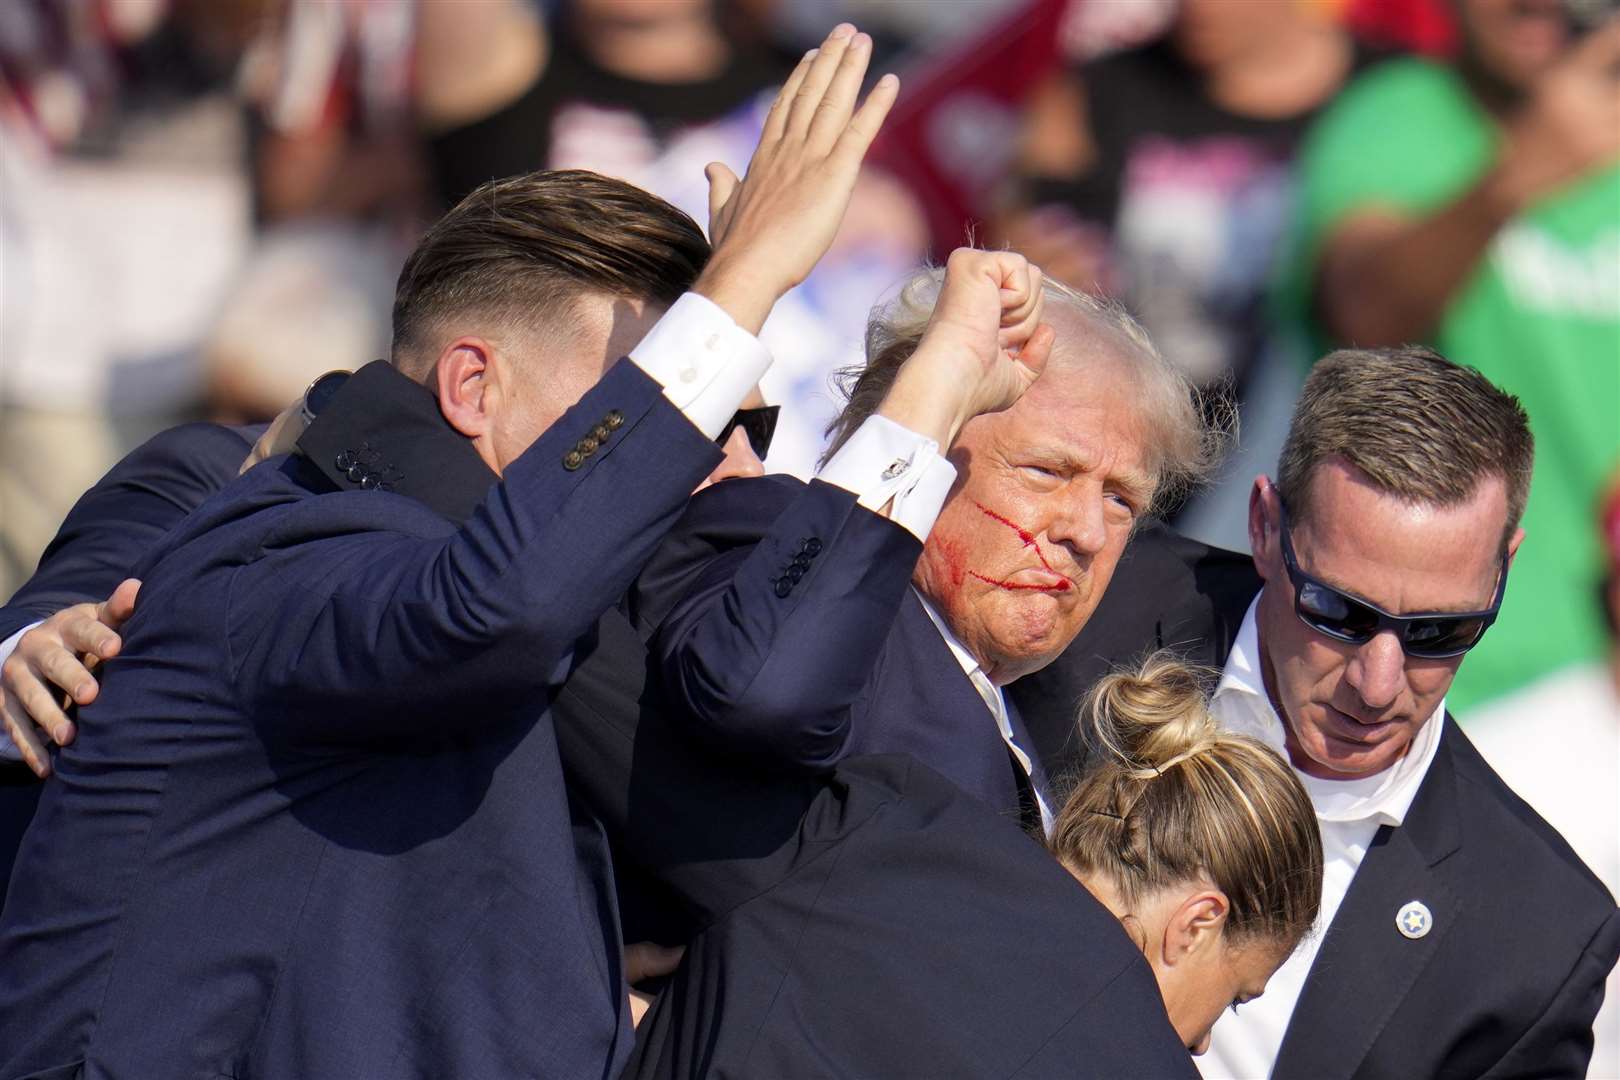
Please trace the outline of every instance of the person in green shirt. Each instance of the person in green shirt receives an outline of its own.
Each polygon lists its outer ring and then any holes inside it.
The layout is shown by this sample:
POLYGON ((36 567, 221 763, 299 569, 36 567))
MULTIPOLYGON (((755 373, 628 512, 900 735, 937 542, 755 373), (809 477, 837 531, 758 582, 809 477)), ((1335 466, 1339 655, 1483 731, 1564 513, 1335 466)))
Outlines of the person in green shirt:
POLYGON ((1597 656, 1604 638, 1590 583, 1599 559, 1588 523, 1603 482, 1620 455, 1620 18, 1581 33, 1559 0, 1456 0, 1463 47, 1454 65, 1405 58, 1376 67, 1351 85, 1311 132, 1301 156, 1299 232, 1281 289, 1282 317, 1303 333, 1299 345, 1319 357, 1337 342, 1368 346, 1427 341, 1452 360, 1472 366, 1524 402, 1536 441, 1536 460, 1523 544, 1513 564, 1501 619, 1454 687, 1450 705, 1460 709, 1515 688, 1557 668, 1597 656))

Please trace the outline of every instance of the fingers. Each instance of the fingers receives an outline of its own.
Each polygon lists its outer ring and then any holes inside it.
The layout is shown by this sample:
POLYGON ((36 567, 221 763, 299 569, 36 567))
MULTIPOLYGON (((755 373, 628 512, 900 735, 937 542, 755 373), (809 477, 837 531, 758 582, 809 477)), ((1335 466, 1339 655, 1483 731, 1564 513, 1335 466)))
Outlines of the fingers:
POLYGON ((98 683, 90 670, 74 651, 62 646, 39 647, 29 658, 22 676, 15 680, 7 678, 7 685, 20 693, 20 686, 25 679, 43 680, 49 684, 45 698, 50 710, 49 715, 43 716, 31 707, 35 722, 55 733, 67 719, 55 705, 55 695, 49 687, 57 688, 69 695, 74 702, 83 705, 93 701, 99 689, 98 683))
POLYGON ((806 136, 812 147, 823 151, 830 150, 846 130, 856 105, 870 58, 872 42, 870 36, 864 33, 856 33, 844 50, 825 93, 815 109, 806 136))
POLYGON ((1017 363, 1028 372, 1028 378, 1032 381, 1041 374, 1045 367, 1055 340, 1055 330, 1048 324, 1039 324, 1015 354, 1017 363))
MULTIPOLYGON (((117 630, 133 614, 137 596, 142 582, 138 579, 130 578, 121 582, 109 599, 100 606, 97 615, 98 620, 112 630, 117 630)), ((98 654, 103 659, 110 659, 112 654, 98 654)))
POLYGON ((734 172, 721 162, 711 162, 705 168, 705 175, 709 184, 708 199, 711 243, 716 243, 724 232, 727 218, 725 210, 740 181, 734 172))
POLYGON ((791 100, 784 130, 785 137, 805 137, 854 34, 854 27, 842 22, 829 35, 819 48, 801 84, 791 100))
POLYGON ((785 130, 787 116, 811 65, 819 53, 819 49, 812 49, 804 55, 782 86, 767 115, 762 131, 760 143, 764 145, 781 137, 785 130))
POLYGON ((0 690, 0 717, 6 733, 18 749, 26 765, 42 780, 51 774, 51 764, 38 730, 27 718, 27 714, 18 699, 8 691, 0 690))
POLYGON ((900 84, 898 77, 893 74, 885 74, 875 85, 864 102, 845 128, 837 143, 837 152, 841 155, 858 161, 864 157, 881 128, 898 95, 900 84))

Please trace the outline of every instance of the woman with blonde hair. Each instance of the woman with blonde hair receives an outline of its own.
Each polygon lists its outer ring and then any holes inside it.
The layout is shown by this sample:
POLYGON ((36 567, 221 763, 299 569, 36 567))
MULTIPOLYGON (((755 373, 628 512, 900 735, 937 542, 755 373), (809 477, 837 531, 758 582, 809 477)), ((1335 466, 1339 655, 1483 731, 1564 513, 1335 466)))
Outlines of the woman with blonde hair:
POLYGON ((1223 1010, 1255 998, 1317 917, 1321 893, 1322 851, 1317 821, 1307 795, 1286 763, 1258 740, 1222 731, 1206 707, 1197 671, 1160 652, 1135 673, 1107 675, 1089 697, 1084 719, 1093 764, 1064 806, 1048 844, 1058 860, 1116 915, 1151 965, 1177 1032, 1195 1053, 1207 1048, 1210 1028, 1223 1010))
POLYGON ((1158 655, 1137 672, 1105 678, 1084 711, 1094 762, 1060 813, 1049 848, 930 770, 904 755, 850 758, 821 778, 768 776, 693 753, 665 729, 644 717, 637 743, 628 830, 635 857, 670 885, 703 927, 640 1029, 628 1077, 766 1076, 939 1077, 1197 1077, 1187 1050, 1200 1051, 1221 1009, 1256 996, 1317 915, 1323 859, 1314 814, 1292 770, 1258 742, 1221 732, 1208 713, 1197 671, 1158 655))

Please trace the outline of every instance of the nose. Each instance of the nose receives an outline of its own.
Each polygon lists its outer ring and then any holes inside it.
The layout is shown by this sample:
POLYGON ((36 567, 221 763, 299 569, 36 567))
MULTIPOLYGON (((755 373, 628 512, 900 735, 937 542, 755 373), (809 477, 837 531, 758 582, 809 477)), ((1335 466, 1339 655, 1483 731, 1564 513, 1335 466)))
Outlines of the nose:
POLYGON ((1357 648, 1345 672, 1345 678, 1367 707, 1374 710, 1384 709, 1396 700, 1405 681, 1405 655, 1395 632, 1386 630, 1377 634, 1367 642, 1357 648))
POLYGON ((695 490, 700 490, 712 484, 728 479, 740 477, 755 477, 764 475, 765 470, 762 462, 755 452, 745 430, 739 426, 732 431, 723 445, 724 459, 695 490))
POLYGON ((1086 563, 1106 546, 1107 528, 1104 514, 1103 493, 1099 490, 1088 492, 1082 496, 1065 501, 1061 511, 1048 525, 1047 536, 1053 543, 1067 547, 1078 562, 1086 563))

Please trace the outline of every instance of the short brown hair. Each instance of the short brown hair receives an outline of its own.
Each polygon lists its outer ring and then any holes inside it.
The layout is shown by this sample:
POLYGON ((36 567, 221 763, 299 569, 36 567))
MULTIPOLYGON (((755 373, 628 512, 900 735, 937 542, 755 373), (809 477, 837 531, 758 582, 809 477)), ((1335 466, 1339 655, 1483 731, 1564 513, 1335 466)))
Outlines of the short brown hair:
MULTIPOLYGON (((1224 454, 1236 422, 1231 411, 1205 407, 1200 392, 1181 371, 1163 357, 1139 323, 1118 303, 1076 290, 1049 276, 1041 282, 1049 312, 1054 306, 1075 314, 1093 334, 1107 341, 1128 364, 1139 386, 1140 415, 1147 431, 1145 453, 1154 462, 1155 506, 1171 501, 1204 481, 1224 454)), ((847 405, 827 429, 830 441, 822 459, 823 464, 877 411, 903 366, 919 346, 943 286, 944 268, 923 268, 912 275, 893 300, 874 309, 867 326, 864 363, 839 372, 836 378, 847 405)))
POLYGON ((1137 671, 1106 675, 1093 690, 1082 713, 1090 752, 1088 769, 1057 819, 1049 846, 1061 862, 1083 877, 1096 875, 1111 883, 1126 906, 1135 907, 1167 887, 1206 880, 1226 894, 1230 907, 1224 931, 1234 939, 1294 945, 1311 926, 1320 908, 1323 856, 1318 823, 1310 800, 1290 766, 1258 740, 1223 731, 1207 707, 1202 674, 1164 651, 1149 657, 1137 671))
POLYGON ((393 310, 394 363, 406 369, 444 316, 473 311, 493 322, 520 325, 565 314, 569 303, 582 293, 595 292, 669 304, 688 290, 707 260, 711 249, 701 230, 689 216, 666 201, 630 184, 580 169, 536 172, 487 182, 475 189, 428 230, 407 260, 398 279, 393 310))
POLYGON ((1416 346, 1381 349, 1345 349, 1328 354, 1312 370, 1296 406, 1278 467, 1277 488, 1293 522, 1304 521, 1310 513, 1313 470, 1331 458, 1341 458, 1365 476, 1380 490, 1409 502, 1450 507, 1469 500, 1488 477, 1501 477, 1507 490, 1508 516, 1502 540, 1504 549, 1522 517, 1529 491, 1533 461, 1533 442, 1525 411, 1516 397, 1499 389, 1475 369, 1451 362, 1432 349, 1416 346))

